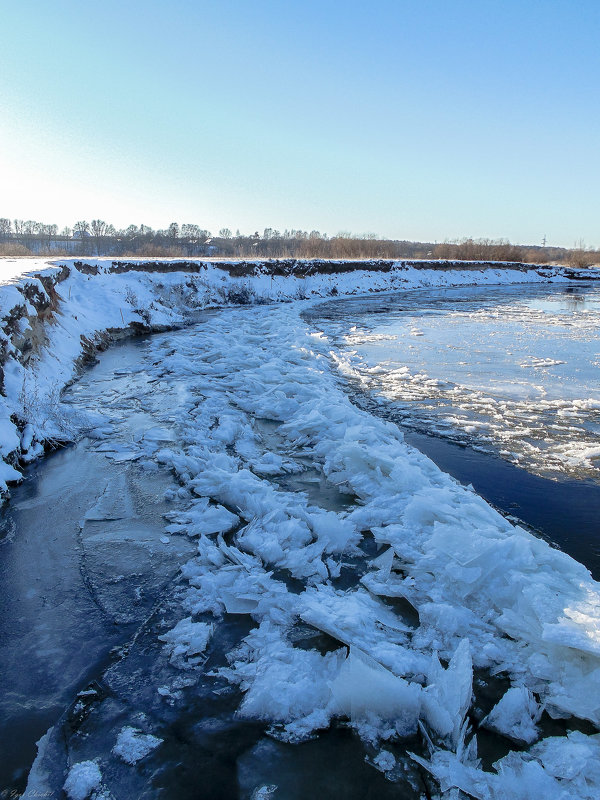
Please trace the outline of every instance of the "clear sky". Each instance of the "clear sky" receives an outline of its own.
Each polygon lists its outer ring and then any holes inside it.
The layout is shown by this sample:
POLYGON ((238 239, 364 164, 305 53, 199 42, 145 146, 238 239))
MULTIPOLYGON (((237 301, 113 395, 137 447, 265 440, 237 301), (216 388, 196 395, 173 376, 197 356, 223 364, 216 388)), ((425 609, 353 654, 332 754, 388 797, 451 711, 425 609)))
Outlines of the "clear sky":
POLYGON ((462 237, 504 237, 519 243, 547 242, 569 247, 578 241, 600 248, 600 0, 372 0, 371 4, 344 0, 214 0, 71 2, 67 0, 0 0, 0 215, 70 226, 78 219, 101 218, 120 227, 132 223, 164 228, 172 221, 196 223, 214 232, 225 226, 248 233, 265 228, 368 232, 394 238, 439 241, 462 237))

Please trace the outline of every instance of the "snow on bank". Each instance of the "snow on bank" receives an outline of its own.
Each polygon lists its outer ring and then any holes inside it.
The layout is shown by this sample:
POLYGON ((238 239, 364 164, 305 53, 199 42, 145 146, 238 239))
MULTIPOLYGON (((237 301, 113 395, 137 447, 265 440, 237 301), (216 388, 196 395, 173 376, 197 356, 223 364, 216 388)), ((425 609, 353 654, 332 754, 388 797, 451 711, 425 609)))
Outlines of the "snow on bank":
POLYGON ((6 492, 8 482, 20 480, 19 468, 43 453, 44 445, 69 438, 73 425, 59 399, 61 389, 74 376, 79 359, 102 343, 102 333, 108 330, 156 329, 184 324, 192 311, 209 306, 237 303, 269 302, 420 287, 532 282, 569 280, 561 268, 542 268, 525 271, 512 268, 447 269, 407 266, 400 262, 389 271, 358 270, 341 274, 269 275, 264 265, 249 263, 249 275, 234 278, 226 269, 209 263, 181 264, 188 272, 174 272, 180 265, 176 260, 141 265, 133 261, 116 268, 109 259, 89 259, 83 264, 75 259, 52 262, 15 258, 6 272, 19 280, 0 285, 0 360, 3 375, 0 398, 0 492, 6 492))

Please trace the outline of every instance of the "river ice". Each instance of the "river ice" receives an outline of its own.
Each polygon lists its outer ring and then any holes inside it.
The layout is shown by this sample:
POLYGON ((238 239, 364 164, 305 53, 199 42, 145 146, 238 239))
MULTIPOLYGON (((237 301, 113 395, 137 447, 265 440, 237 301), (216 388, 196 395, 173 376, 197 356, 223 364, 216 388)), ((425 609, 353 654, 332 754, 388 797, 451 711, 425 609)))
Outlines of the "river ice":
MULTIPOLYGON (((191 536, 198 553, 184 564, 169 611, 161 610, 145 640, 146 660, 134 649, 106 677, 111 692, 92 701, 68 745, 74 768, 94 778, 88 795, 131 787, 136 763, 118 767, 106 739, 131 729, 146 742, 162 740, 139 763, 157 771, 167 752, 167 718, 186 713, 193 694, 233 699, 235 718, 258 722, 274 742, 301 744, 343 724, 363 743, 365 758, 412 798, 422 795, 416 764, 435 777, 446 798, 460 789, 482 800, 501 798, 597 798, 600 787, 600 591, 582 565, 503 518, 471 490, 460 485, 405 442, 399 427, 352 406, 334 364, 342 358, 322 331, 301 318, 302 304, 222 310, 194 328, 151 338, 144 349, 143 373, 120 398, 113 392, 89 421, 100 451, 113 460, 132 459, 142 469, 170 468, 180 484, 170 491, 169 537, 191 536), (123 443, 108 434, 115 408, 141 410, 153 420, 123 443), (521 745, 490 765, 481 763, 476 750, 486 726, 521 745), (484 714, 484 689, 501 679, 505 687, 484 714), (239 636, 228 632, 239 618, 239 636)), ((277 796, 277 788, 260 778, 269 744, 263 737, 239 760, 241 796, 277 796)), ((115 518, 122 512, 107 491, 91 514, 115 518)), ((26 795, 32 798, 44 783, 43 747, 26 795)), ((223 724, 199 719, 194 724, 204 732, 223 724)), ((421 315, 418 332, 428 335, 421 315)))
POLYGON ((339 369, 364 389, 388 404, 402 424, 489 451, 540 475, 556 476, 566 475, 600 481, 600 388, 597 377, 600 364, 600 340, 598 334, 600 290, 594 286, 450 289, 324 304, 310 315, 315 324, 321 325, 339 351, 339 369))

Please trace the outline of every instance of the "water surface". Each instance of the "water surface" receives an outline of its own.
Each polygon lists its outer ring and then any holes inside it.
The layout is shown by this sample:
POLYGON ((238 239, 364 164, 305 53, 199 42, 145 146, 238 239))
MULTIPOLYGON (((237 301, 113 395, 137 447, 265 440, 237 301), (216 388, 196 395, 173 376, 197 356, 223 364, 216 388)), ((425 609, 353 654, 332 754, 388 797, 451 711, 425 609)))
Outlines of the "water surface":
POLYGON ((599 335, 600 287, 591 285, 565 287, 561 285, 443 289, 329 302, 314 309, 306 316, 329 336, 334 347, 341 352, 343 371, 372 396, 393 403, 394 416, 415 431, 438 435, 485 450, 537 474, 555 478, 563 475, 600 482, 600 340, 599 335))
POLYGON ((333 357, 358 405, 402 425, 407 440, 449 473, 475 490, 508 516, 515 517, 586 565, 597 580, 600 576, 600 286, 591 284, 572 286, 555 285, 428 290, 332 301, 316 306, 304 315, 311 325, 331 339, 333 357))

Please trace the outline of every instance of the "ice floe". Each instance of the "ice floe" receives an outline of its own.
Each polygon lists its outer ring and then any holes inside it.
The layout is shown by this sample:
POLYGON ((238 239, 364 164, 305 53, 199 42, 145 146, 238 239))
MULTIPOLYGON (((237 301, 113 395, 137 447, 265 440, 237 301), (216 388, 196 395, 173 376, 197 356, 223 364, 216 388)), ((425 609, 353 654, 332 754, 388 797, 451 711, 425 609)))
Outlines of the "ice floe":
POLYGON ((70 770, 64 785, 64 792, 70 800, 85 800, 97 794, 101 787, 102 779, 102 775, 98 764, 94 761, 83 761, 72 766, 70 770))
POLYGON ((113 749, 113 753, 118 756, 121 760, 130 765, 133 765, 144 758, 162 743, 162 739, 150 734, 145 734, 141 731, 131 726, 126 726, 121 729, 118 735, 116 743, 113 749))

